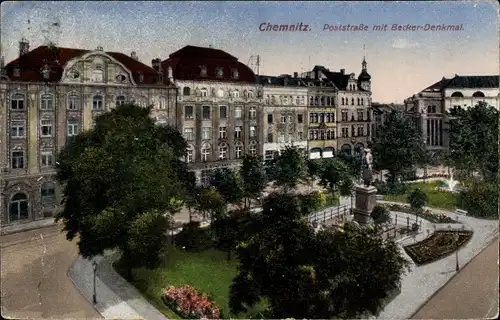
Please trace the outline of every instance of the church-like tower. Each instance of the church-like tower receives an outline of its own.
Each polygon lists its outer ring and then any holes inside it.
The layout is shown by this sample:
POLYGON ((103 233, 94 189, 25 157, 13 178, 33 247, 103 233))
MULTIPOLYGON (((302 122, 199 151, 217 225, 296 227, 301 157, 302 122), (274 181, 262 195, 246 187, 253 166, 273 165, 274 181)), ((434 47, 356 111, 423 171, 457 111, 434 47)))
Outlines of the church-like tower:
POLYGON ((362 70, 359 76, 358 77, 358 84, 360 88, 367 91, 371 91, 371 77, 367 71, 366 53, 363 58, 362 65, 362 70))

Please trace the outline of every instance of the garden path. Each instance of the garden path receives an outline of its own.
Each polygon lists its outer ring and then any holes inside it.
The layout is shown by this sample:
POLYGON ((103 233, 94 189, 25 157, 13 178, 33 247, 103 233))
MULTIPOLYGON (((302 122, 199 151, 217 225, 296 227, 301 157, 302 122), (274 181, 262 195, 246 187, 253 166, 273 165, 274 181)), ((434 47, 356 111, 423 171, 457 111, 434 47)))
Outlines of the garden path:
MULTIPOLYGON (((401 293, 385 306, 385 309, 376 317, 371 317, 371 319, 407 319, 423 305, 438 289, 444 285, 456 274, 455 267, 456 260, 455 255, 451 255, 437 261, 421 266, 417 266, 412 262, 411 270, 402 277, 401 293)), ((459 261, 461 266, 468 262, 482 250, 490 244, 498 235, 498 220, 486 220, 465 216, 459 216, 452 212, 427 208, 439 214, 444 214, 456 220, 463 224, 467 230, 473 230, 474 234, 469 242, 459 250, 459 261)), ((415 242, 412 238, 406 238, 399 242, 401 250, 409 260, 409 258, 401 247, 415 242)), ((427 237, 426 231, 419 234, 415 241, 420 241, 427 237)), ((397 202, 377 201, 380 203, 395 203, 397 202)), ((461 227, 456 224, 449 224, 453 227, 461 227)), ((397 212, 398 216, 404 214, 397 212)), ((427 228, 423 225, 423 231, 427 228)))

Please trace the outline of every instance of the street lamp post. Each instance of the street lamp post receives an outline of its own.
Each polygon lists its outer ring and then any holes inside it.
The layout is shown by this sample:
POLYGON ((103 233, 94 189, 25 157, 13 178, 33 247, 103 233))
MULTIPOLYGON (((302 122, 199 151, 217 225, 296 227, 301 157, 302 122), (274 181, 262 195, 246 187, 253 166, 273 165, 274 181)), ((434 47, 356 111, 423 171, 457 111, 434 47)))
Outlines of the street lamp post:
POLYGON ((96 277, 97 265, 96 261, 94 261, 92 262, 93 272, 93 303, 95 304, 97 303, 96 294, 96 277))
POLYGON ((458 252, 459 248, 458 246, 459 234, 457 233, 455 233, 454 238, 456 246, 456 272, 459 272, 460 269, 458 257, 458 252))

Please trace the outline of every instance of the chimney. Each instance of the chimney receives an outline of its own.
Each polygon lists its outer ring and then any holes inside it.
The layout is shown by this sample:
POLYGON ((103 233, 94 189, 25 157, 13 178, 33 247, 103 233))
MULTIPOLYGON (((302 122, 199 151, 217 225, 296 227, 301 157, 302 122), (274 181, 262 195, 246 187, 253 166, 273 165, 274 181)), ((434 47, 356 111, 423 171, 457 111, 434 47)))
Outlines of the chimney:
POLYGON ((294 78, 298 78, 298 72, 294 72, 293 74, 294 78))
POLYGON ((173 70, 171 66, 169 66, 167 70, 168 74, 168 80, 171 82, 173 82, 174 78, 173 80, 173 70))
POLYGON ((131 55, 131 58, 138 61, 139 60, 137 55, 135 51, 132 51, 130 57, 131 55))
POLYGON ((345 69, 340 69, 341 74, 344 75, 345 75, 345 69))
POLYGON ((23 37, 19 43, 19 56, 22 56, 28 53, 29 51, 29 43, 27 39, 24 38, 23 37))
POLYGON ((152 68, 157 72, 161 72, 161 59, 157 58, 152 60, 152 68))

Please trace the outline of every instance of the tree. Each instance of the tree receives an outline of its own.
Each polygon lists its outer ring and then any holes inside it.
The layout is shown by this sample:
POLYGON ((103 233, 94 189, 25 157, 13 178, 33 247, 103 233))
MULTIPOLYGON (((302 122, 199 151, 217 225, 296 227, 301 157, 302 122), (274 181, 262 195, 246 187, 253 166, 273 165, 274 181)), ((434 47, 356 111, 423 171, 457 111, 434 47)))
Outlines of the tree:
POLYGON ((499 197, 498 184, 492 183, 487 183, 477 178, 464 182, 464 187, 460 190, 458 203, 459 202, 461 209, 467 210, 469 216, 474 216, 481 217, 498 218, 498 204, 499 197))
POLYGON ((251 200, 256 200, 260 198, 264 189, 265 189, 267 182, 265 170, 262 163, 261 159, 250 155, 246 155, 243 160, 242 166, 240 168, 239 172, 239 176, 241 180, 241 184, 243 191, 243 195, 245 199, 245 210, 247 207, 247 201, 250 205, 251 200))
POLYGON ((394 110, 387 114, 386 120, 377 130, 377 135, 374 139, 373 144, 373 157, 375 166, 381 170, 388 170, 390 175, 390 182, 394 185, 398 176, 404 172, 411 169, 416 165, 422 162, 424 157, 425 147, 421 132, 416 126, 412 118, 406 116, 400 111, 394 110))
POLYGON ((63 220, 67 238, 71 240, 78 234, 80 239, 78 243, 80 252, 86 259, 101 254, 107 249, 119 249, 122 253, 122 260, 127 267, 129 276, 133 266, 142 266, 149 267, 158 262, 162 254, 161 246, 173 213, 179 211, 185 184, 178 179, 186 174, 179 168, 173 167, 179 155, 185 154, 186 145, 171 128, 164 126, 156 126, 150 115, 151 108, 143 108, 133 105, 122 105, 96 118, 96 127, 92 130, 83 132, 69 141, 59 154, 58 179, 64 187, 64 210, 57 215, 57 220, 63 220), (135 249, 145 244, 149 244, 140 250, 135 249))
POLYGON ((227 210, 227 205, 232 204, 239 204, 243 197, 243 191, 240 184, 240 180, 236 173, 230 169, 225 168, 221 169, 218 169, 213 173, 210 184, 217 190, 225 203, 227 210))
POLYGON ((226 213, 226 205, 222 197, 215 187, 211 186, 204 186, 199 189, 200 191, 197 197, 196 210, 200 212, 204 218, 209 217, 211 221, 215 221, 226 213))
POLYGON ((416 188, 408 195, 407 199, 410 204, 411 208, 413 209, 416 214, 417 218, 417 222, 418 220, 418 216, 422 211, 428 200, 428 198, 427 194, 423 192, 420 188, 416 188))
POLYGON ((298 196, 284 193, 274 194, 265 199, 262 213, 256 217, 254 223, 258 225, 257 232, 238 246, 239 273, 233 280, 230 290, 230 309, 235 314, 253 306, 262 299, 266 299, 270 306, 272 318, 352 318, 365 311, 376 312, 385 299, 398 285, 404 268, 407 264, 395 243, 391 241, 384 242, 376 229, 359 227, 347 225, 341 233, 329 230, 316 234, 303 218, 306 213, 303 209, 298 196))
POLYGON ((352 191, 354 185, 353 181, 352 170, 342 161, 336 158, 329 159, 323 159, 322 169, 319 173, 320 184, 324 187, 329 190, 332 195, 333 195, 337 192, 344 196, 350 195, 352 191))
POLYGON ((472 108, 465 109, 458 107, 452 108, 449 112, 450 121, 449 138, 449 159, 451 163, 455 168, 469 172, 471 174, 477 170, 486 181, 496 181, 499 168, 499 157, 498 146, 499 132, 498 130, 500 113, 498 109, 488 105, 484 102, 480 102, 472 108))
POLYGON ((308 179, 308 169, 306 160, 302 153, 295 147, 286 146, 276 158, 271 163, 273 174, 272 178, 276 186, 281 187, 286 191, 288 190, 295 189, 300 182, 308 179))

